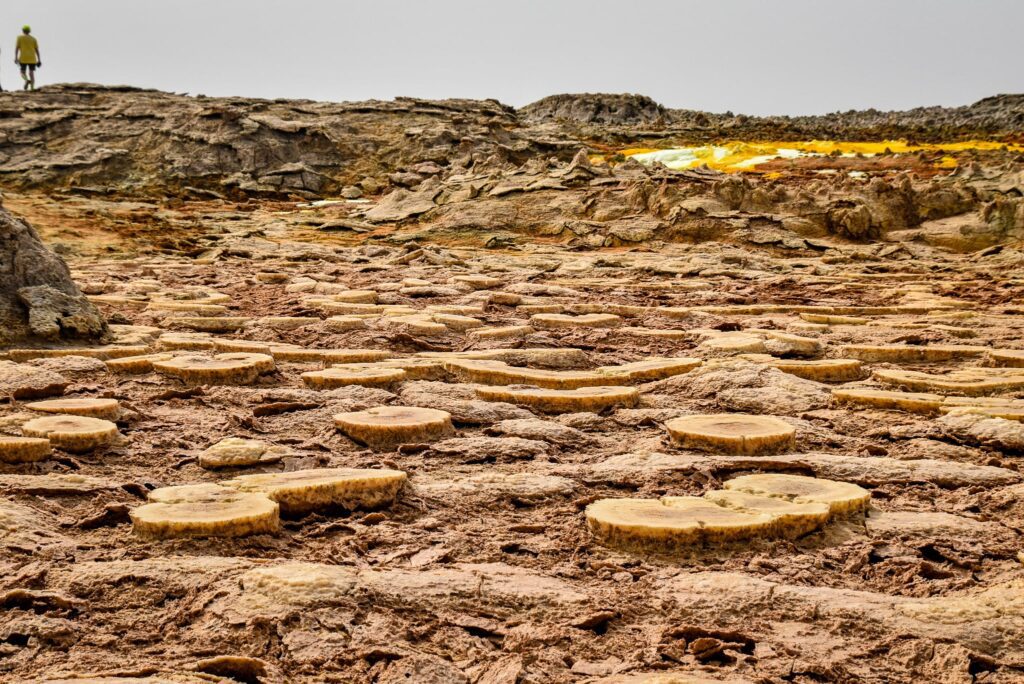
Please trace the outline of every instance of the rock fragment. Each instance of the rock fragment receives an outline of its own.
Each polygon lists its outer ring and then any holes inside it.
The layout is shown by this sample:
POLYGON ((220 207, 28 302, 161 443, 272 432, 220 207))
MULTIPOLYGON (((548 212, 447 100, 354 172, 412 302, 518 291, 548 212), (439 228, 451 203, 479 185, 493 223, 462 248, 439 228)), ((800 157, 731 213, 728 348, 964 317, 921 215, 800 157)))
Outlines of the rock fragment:
POLYGON ((261 463, 274 463, 290 452, 285 448, 274 446, 258 440, 235 438, 223 439, 207 448, 199 455, 198 460, 200 466, 209 469, 252 466, 261 463))
POLYGON ((4 247, 4 267, 0 273, 0 346, 9 346, 16 342, 33 341, 53 342, 74 339, 99 339, 107 333, 107 324, 97 309, 82 293, 72 280, 68 268, 62 259, 43 244, 37 232, 26 221, 19 219, 0 207, 0 234, 4 247))
POLYGON ((17 399, 33 399, 62 394, 66 387, 70 384, 69 380, 57 373, 23 364, 18 364, 8 361, 0 360, 0 394, 17 399))

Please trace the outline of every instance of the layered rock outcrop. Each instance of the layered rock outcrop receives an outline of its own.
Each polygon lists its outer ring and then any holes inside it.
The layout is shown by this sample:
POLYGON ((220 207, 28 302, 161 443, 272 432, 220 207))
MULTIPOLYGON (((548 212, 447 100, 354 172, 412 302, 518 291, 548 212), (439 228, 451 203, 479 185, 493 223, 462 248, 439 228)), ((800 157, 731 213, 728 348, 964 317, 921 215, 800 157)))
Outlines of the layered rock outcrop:
POLYGON ((0 207, 0 346, 29 341, 55 342, 66 339, 99 339, 106 331, 106 323, 96 308, 86 298, 72 280, 68 268, 62 259, 43 244, 35 230, 25 221, 15 217, 0 207))
POLYGON ((79 192, 240 198, 244 196, 297 196, 306 197, 374 195, 387 186, 411 188, 429 178, 501 170, 550 157, 567 163, 581 147, 666 147, 723 140, 881 140, 897 138, 944 142, 981 137, 1000 139, 1019 134, 1024 116, 1024 96, 997 96, 967 107, 918 109, 905 112, 849 112, 816 117, 758 117, 668 109, 646 96, 593 94, 551 96, 517 110, 493 100, 427 100, 411 98, 345 103, 189 96, 139 89, 68 84, 43 87, 28 100, 9 93, 0 95, 0 185, 17 188, 73 189, 79 192))

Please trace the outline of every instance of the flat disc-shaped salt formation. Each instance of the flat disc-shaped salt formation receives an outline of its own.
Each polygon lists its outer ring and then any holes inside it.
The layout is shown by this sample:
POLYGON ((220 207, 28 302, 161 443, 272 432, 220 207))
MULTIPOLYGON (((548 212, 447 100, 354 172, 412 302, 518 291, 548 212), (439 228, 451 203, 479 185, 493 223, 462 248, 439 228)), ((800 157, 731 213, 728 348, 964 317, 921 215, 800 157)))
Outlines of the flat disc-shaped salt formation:
POLYGON ((198 351, 211 350, 215 348, 215 343, 213 338, 206 334, 198 333, 165 333, 158 338, 157 345, 159 349, 169 351, 198 351))
POLYGON ((1001 350, 995 349, 989 351, 989 358, 995 366, 1019 368, 1024 368, 1024 350, 1001 350))
POLYGON ((483 321, 473 317, 455 314, 441 313, 432 313, 431 318, 434 322, 443 325, 450 330, 458 332, 462 332, 485 326, 483 321))
POLYGON ((475 289, 492 289, 500 286, 504 283, 501 279, 484 275, 461 275, 455 276, 450 279, 452 283, 457 283, 466 285, 475 289))
POLYGON ((379 368, 401 369, 406 373, 405 380, 440 380, 446 378, 447 374, 442 361, 437 359, 417 358, 400 358, 396 359, 388 359, 375 362, 373 366, 379 368))
POLYGON ((959 371, 943 375, 919 372, 888 369, 880 369, 873 372, 873 377, 883 384, 897 386, 912 391, 960 394, 968 396, 982 396, 1002 392, 1024 389, 1024 371, 1012 371, 988 373, 979 370, 959 371))
POLYGON ((374 304, 352 303, 346 303, 327 300, 307 300, 307 304, 311 306, 315 306, 329 315, 347 315, 377 317, 385 314, 388 307, 374 304))
POLYGON ((90 295, 86 297, 88 301, 94 303, 102 303, 129 307, 135 309, 145 309, 148 302, 144 299, 112 294, 110 295, 90 295))
POLYGON ((271 348, 268 343, 237 339, 216 339, 214 342, 214 349, 221 353, 230 353, 241 352, 250 353, 271 354, 271 348))
POLYGON ((174 358, 175 354, 172 352, 158 352, 158 353, 118 358, 105 361, 109 372, 132 374, 148 373, 153 371, 153 363, 156 361, 165 361, 174 358))
POLYGON ((407 316, 398 316, 387 319, 386 325, 415 334, 430 336, 443 335, 448 332, 448 328, 443 324, 435 322, 426 316, 420 315, 411 315, 407 316))
POLYGON ((479 328, 469 331, 467 335, 471 340, 487 340, 521 338, 534 333, 536 331, 531 326, 525 325, 512 325, 514 326, 493 327, 479 328))
POLYGON ((146 345, 111 345, 96 347, 70 347, 54 349, 12 349, 7 352, 9 358, 18 362, 41 358, 54 358, 66 356, 80 356, 102 360, 144 354, 151 350, 146 345))
POLYGON ((482 304, 477 305, 430 305, 424 311, 434 314, 439 313, 470 317, 478 316, 484 314, 484 309, 482 304))
POLYGON ((101 419, 81 416, 65 415, 53 415, 30 420, 22 426, 22 433, 27 437, 47 438, 52 445, 69 452, 77 453, 86 452, 110 444, 118 434, 118 428, 114 423, 101 419))
POLYGON ((845 357, 871 362, 913 363, 949 361, 980 356, 986 352, 987 348, 979 346, 963 345, 846 345, 840 349, 845 357))
POLYGON ((264 493, 279 504, 284 514, 299 515, 322 509, 339 508, 350 510, 365 508, 371 509, 389 505, 393 502, 406 480, 406 473, 397 470, 336 468, 338 469, 316 469, 277 473, 246 475, 222 482, 224 486, 243 491, 264 493))
POLYGON ((732 454, 753 455, 773 453, 795 447, 795 429, 783 420, 774 417, 742 414, 711 414, 686 416, 667 421, 665 425, 673 442, 681 447, 732 454))
POLYGON ((624 364, 616 366, 604 366, 596 368, 596 372, 605 376, 624 377, 630 382, 642 382, 658 380, 686 373, 702 365, 702 360, 694 358, 682 357, 675 358, 653 358, 624 364))
POLYGON ((856 388, 847 389, 837 388, 832 390, 832 395, 837 401, 865 406, 873 408, 901 410, 914 413, 922 413, 926 414, 938 412, 940 407, 943 403, 943 397, 938 394, 905 392, 856 388))
POLYGON ((365 321, 359 317, 351 316, 338 315, 329 317, 323 323, 325 330, 332 332, 342 332, 359 329, 362 329, 366 327, 365 321))
POLYGON ((340 364, 373 362, 388 359, 394 355, 390 351, 371 349, 327 349, 323 351, 322 359, 325 363, 340 364))
POLYGON ((280 284, 288 282, 289 277, 288 273, 272 271, 262 271, 257 273, 255 277, 258 282, 270 284, 280 284))
POLYGON ((786 536, 800 536, 821 528, 829 521, 832 513, 828 504, 817 502, 796 502, 783 498, 758 495, 736 490, 717 490, 706 492, 705 498, 721 506, 751 513, 763 513, 777 516, 779 532, 786 536))
POLYGON ((262 354, 236 352, 238 353, 220 354, 212 357, 197 355, 177 356, 171 359, 153 362, 153 369, 159 372, 179 378, 188 384, 231 385, 253 384, 261 373, 274 369, 274 363, 272 357, 262 354))
POLYGON ((207 304, 195 301, 151 300, 146 310, 156 311, 175 312, 184 312, 193 313, 202 316, 219 316, 227 313, 229 309, 225 306, 220 304, 207 304))
POLYGON ((416 483, 417 495, 437 496, 445 498, 453 494, 482 498, 491 501, 505 499, 520 501, 537 501, 551 498, 568 496, 574 492, 577 486, 574 481, 563 477, 530 472, 505 472, 487 470, 470 475, 463 475, 447 472, 434 477, 426 476, 418 477, 416 483))
MULTIPOLYGON (((516 307, 517 313, 533 315, 548 314, 560 314, 566 308, 560 304, 546 304, 524 303, 516 307)), ((561 326, 564 327, 572 327, 570 326, 561 326)))
POLYGON ((530 407, 546 413, 597 412, 616 406, 631 407, 639 403, 639 392, 633 387, 614 387, 601 386, 569 390, 505 387, 493 387, 477 388, 476 392, 479 397, 487 401, 506 402, 530 407))
POLYGON ((26 437, 0 436, 0 462, 7 463, 18 463, 39 461, 48 458, 52 453, 49 439, 36 437, 26 437))
POLYGON ((97 418, 113 421, 120 417, 120 407, 117 399, 101 398, 65 398, 61 399, 46 400, 29 403, 25 407, 31 410, 48 413, 73 415, 97 418))
POLYGON ((378 450, 386 450, 394 448, 401 444, 430 442, 449 436, 454 433, 450 414, 444 411, 428 408, 383 406, 362 411, 338 414, 333 417, 337 428, 346 435, 357 442, 378 450))
POLYGON ((609 546, 649 552, 671 552, 708 543, 720 543, 745 540, 757 536, 771 536, 776 530, 777 517, 767 513, 753 513, 724 507, 706 499, 697 497, 667 497, 663 499, 603 499, 590 504, 586 510, 588 526, 597 540, 609 546))
POLYGON ((375 304, 377 301, 377 292, 372 290, 343 290, 329 294, 329 299, 338 302, 375 304))
POLYGON ((162 488, 152 491, 148 497, 150 502, 131 511, 130 516, 133 523, 133 531, 139 536, 150 539, 162 539, 184 537, 235 537, 276 532, 280 529, 279 506, 263 493, 252 493, 213 484, 200 484, 162 488))
POLYGON ((738 491, 763 496, 783 498, 796 503, 823 503, 828 505, 833 516, 864 512, 870 504, 870 492, 857 485, 850 483, 811 477, 783 474, 756 474, 737 477, 723 484, 726 490, 738 491))
POLYGON ((266 317, 259 319, 258 324, 276 330, 293 330, 304 326, 318 324, 322 320, 318 317, 287 316, 289 317, 266 317))
POLYGON ((577 348, 509 348, 456 352, 422 352, 415 355, 419 358, 424 358, 445 360, 460 359, 495 360, 513 364, 537 366, 545 368, 570 369, 577 368, 587 363, 587 355, 581 350, 577 348))
POLYGON ((700 343, 699 348, 706 351, 725 355, 747 353, 765 353, 767 349, 763 337, 738 331, 732 332, 718 333, 700 343))
MULTIPOLYGON (((197 302, 207 304, 227 304, 232 302, 232 296, 209 289, 198 287, 190 287, 182 289, 165 289, 162 285, 158 287, 153 286, 154 281, 144 279, 140 281, 134 281, 128 285, 129 292, 156 293, 151 295, 152 299, 164 301, 197 302)), ((168 265, 164 262, 160 267, 168 265)))
POLYGON ((329 389, 353 385, 383 388, 401 382, 406 379, 406 373, 403 369, 393 368, 339 365, 323 370, 303 373, 301 377, 305 384, 314 389, 329 389))
POLYGON ((228 352, 215 355, 215 359, 219 361, 230 362, 238 362, 253 366, 260 374, 272 372, 276 369, 276 365, 272 356, 263 353, 243 352, 228 352))
POLYGON ((860 317, 807 313, 799 313, 800 318, 807 322, 831 325, 864 325, 870 322, 870 319, 860 317))
POLYGON ((290 362, 303 363, 321 361, 325 363, 350 363, 367 362, 390 358, 392 354, 388 351, 369 349, 330 349, 308 348, 296 345, 272 344, 269 351, 277 362, 290 362))
POLYGON ((307 348, 299 345, 283 344, 272 344, 269 348, 269 352, 275 361, 279 363, 285 363, 289 362, 302 363, 315 362, 323 359, 323 349, 307 348))
POLYGON ((690 336, 690 332, 686 330, 666 329, 658 329, 642 327, 622 327, 619 331, 627 334, 667 339, 684 339, 690 336))
POLYGON ((613 314, 625 317, 631 317, 640 316, 653 311, 653 307, 615 303, 577 303, 570 306, 573 314, 613 314))
POLYGON ((849 483, 798 476, 769 474, 745 476, 729 481, 723 490, 709 492, 703 497, 664 497, 658 500, 625 498, 599 500, 587 507, 586 516, 589 528, 597 540, 609 546, 648 552, 674 552, 701 545, 742 541, 755 538, 796 537, 818 530, 834 517, 863 512, 869 504, 870 496, 866 490, 849 483))
POLYGON ((788 329, 791 330, 803 333, 810 332, 823 332, 828 331, 829 327, 828 325, 806 322, 796 322, 789 324, 788 329))
POLYGON ((369 363, 354 363, 338 364, 343 368, 351 370, 356 369, 378 370, 385 369, 398 369, 404 371, 406 374, 403 380, 427 380, 434 381, 447 379, 448 375, 441 360, 420 358, 401 358, 397 359, 386 359, 369 363))
POLYGON ((189 316, 173 316, 163 319, 166 324, 173 327, 184 328, 200 332, 218 333, 233 332, 242 328, 252 320, 246 317, 189 316))
POLYGON ((1024 400, 1009 399, 1005 398, 979 397, 966 398, 962 397, 946 397, 939 411, 944 414, 951 413, 964 414, 964 413, 985 415, 996 418, 1002 418, 1008 420, 1024 421, 1024 400))
POLYGON ((768 364, 782 371, 806 379, 821 382, 849 382, 857 380, 861 377, 862 362, 854 359, 827 359, 825 360, 773 360, 768 364))
POLYGON ((577 316, 555 313, 539 313, 531 316, 530 321, 531 326, 540 329, 598 328, 616 327, 622 324, 622 318, 613 314, 586 314, 577 316))
POLYGON ((803 356, 811 356, 820 352, 822 346, 816 339, 772 330, 758 329, 751 329, 750 332, 761 336, 765 339, 765 348, 770 354, 783 355, 795 354, 803 356))
POLYGON ((493 385, 530 385, 546 389, 569 389, 626 384, 629 380, 628 374, 615 375, 592 371, 561 371, 514 367, 501 361, 493 360, 456 359, 445 362, 444 368, 466 382, 493 385))

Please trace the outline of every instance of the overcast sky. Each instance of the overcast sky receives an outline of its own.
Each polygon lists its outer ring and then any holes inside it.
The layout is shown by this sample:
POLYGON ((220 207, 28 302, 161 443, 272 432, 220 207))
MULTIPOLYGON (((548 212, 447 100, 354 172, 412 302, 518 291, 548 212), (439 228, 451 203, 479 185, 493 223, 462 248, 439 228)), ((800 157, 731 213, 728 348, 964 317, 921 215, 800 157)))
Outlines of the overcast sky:
POLYGON ((518 107, 549 94, 568 92, 638 92, 671 107, 764 114, 820 113, 857 108, 903 109, 915 106, 968 104, 990 94, 1024 91, 1024 0, 358 0, 25 0, 0 2, 0 85, 20 85, 13 59, 14 40, 22 24, 31 23, 44 57, 39 82, 76 81, 135 85, 196 94, 350 100, 401 96, 495 98, 518 107))

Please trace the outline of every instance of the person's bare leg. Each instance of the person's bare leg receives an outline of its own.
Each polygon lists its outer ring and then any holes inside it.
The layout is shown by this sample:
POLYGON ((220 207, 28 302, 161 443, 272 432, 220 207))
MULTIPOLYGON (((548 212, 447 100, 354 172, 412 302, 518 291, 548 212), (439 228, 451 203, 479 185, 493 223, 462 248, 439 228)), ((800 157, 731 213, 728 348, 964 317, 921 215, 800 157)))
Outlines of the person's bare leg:
POLYGON ((21 76, 23 80, 23 90, 27 90, 29 86, 29 81, 27 75, 27 69, 26 65, 21 65, 20 70, 21 76))
POLYGON ((35 91, 35 66, 33 65, 29 67, 29 82, 30 86, 29 89, 35 91))

